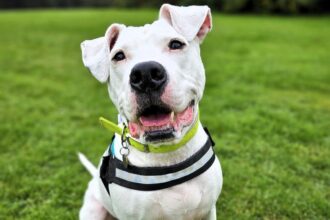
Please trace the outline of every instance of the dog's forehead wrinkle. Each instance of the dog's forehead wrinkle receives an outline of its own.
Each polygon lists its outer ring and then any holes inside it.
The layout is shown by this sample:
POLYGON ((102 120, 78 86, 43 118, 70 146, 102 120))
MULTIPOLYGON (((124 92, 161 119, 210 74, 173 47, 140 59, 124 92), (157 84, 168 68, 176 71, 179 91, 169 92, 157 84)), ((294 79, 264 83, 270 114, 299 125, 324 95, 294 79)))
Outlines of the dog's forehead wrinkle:
POLYGON ((174 33, 177 34, 177 33, 173 27, 166 22, 162 20, 157 20, 150 24, 146 24, 142 26, 129 26, 125 29, 128 31, 130 31, 130 34, 136 34, 140 33, 141 34, 152 33, 159 34, 163 36, 167 33, 174 34, 174 33))

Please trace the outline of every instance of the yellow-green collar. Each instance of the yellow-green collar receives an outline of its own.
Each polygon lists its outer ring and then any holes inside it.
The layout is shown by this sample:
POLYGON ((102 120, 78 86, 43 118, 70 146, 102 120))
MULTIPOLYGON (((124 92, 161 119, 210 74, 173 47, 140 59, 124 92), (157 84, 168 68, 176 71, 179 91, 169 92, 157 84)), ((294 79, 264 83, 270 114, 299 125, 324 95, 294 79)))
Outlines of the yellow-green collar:
POLYGON ((128 141, 129 145, 140 151, 144 152, 161 153, 165 153, 169 152, 174 151, 183 146, 195 135, 198 129, 199 123, 199 117, 197 117, 195 121, 193 126, 191 128, 185 135, 180 142, 177 143, 172 145, 161 145, 143 144, 139 142, 133 138, 129 136, 129 131, 126 127, 124 131, 123 132, 123 128, 116 124, 100 116, 99 120, 102 126, 106 128, 108 130, 112 132, 116 133, 120 135, 125 135, 127 141, 128 141))

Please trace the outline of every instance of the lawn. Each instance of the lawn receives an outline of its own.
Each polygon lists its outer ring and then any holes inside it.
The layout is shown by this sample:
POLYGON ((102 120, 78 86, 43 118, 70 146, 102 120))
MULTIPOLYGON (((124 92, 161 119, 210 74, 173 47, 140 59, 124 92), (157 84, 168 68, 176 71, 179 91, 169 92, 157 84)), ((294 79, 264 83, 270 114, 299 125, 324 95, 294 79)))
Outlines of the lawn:
MULTIPOLYGON (((209 128, 216 142, 216 150, 222 165, 224 176, 223 190, 217 205, 218 219, 330 219, 330 28, 330 17, 303 17, 245 16, 214 14, 214 28, 201 47, 207 76, 206 90, 201 105, 201 121, 209 128)), ((79 45, 81 41, 103 35, 107 26, 114 22, 138 25, 153 21, 158 11, 148 10, 69 10, 51 11, 0 11, 0 219, 76 219, 88 181, 90 177, 78 161, 76 153, 81 150, 96 164, 112 136, 99 126, 97 118, 101 115, 116 120, 116 111, 108 98, 106 87, 98 83, 82 65, 79 45)))

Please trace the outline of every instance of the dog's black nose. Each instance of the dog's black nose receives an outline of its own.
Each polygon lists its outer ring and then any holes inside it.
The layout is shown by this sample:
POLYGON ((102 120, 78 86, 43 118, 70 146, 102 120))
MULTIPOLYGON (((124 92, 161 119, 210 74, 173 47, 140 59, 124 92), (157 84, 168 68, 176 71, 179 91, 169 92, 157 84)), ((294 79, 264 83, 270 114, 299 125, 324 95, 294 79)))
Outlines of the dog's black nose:
POLYGON ((132 70, 130 76, 130 84, 133 89, 138 92, 143 92, 143 93, 161 90, 164 86, 167 79, 167 75, 165 70, 164 68, 160 63, 152 61, 147 61, 149 62, 142 62, 135 65, 132 70))

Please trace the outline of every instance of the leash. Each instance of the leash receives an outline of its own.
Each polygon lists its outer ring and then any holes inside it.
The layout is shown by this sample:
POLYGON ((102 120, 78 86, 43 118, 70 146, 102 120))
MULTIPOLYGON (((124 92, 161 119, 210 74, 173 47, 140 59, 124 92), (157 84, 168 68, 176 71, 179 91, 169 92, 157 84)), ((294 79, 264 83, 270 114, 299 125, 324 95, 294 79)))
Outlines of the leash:
POLYGON ((192 127, 178 143, 170 145, 160 145, 144 144, 131 137, 129 133, 129 130, 125 124, 124 125, 123 127, 112 122, 108 120, 103 117, 100 117, 99 120, 102 126, 108 130, 113 133, 115 133, 121 136, 122 146, 123 146, 120 151, 122 152, 120 152, 123 156, 123 158, 129 154, 129 146, 131 146, 140 151, 148 153, 148 152, 155 153, 165 153, 174 151, 183 146, 196 134, 199 126, 199 115, 198 115, 192 127))

